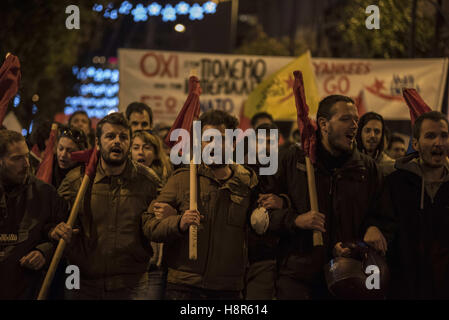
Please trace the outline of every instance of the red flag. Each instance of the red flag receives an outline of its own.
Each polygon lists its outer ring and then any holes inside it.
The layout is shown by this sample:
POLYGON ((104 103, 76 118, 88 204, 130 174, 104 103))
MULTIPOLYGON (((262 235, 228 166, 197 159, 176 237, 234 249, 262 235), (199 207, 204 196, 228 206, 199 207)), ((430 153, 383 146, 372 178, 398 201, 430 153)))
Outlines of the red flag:
POLYGON ((99 151, 98 151, 95 146, 94 148, 80 151, 72 152, 71 155, 71 159, 74 161, 80 162, 84 162, 87 166, 86 167, 85 174, 88 175, 91 180, 93 180, 95 176, 99 155, 99 151))
POLYGON ((355 97, 354 101, 357 108, 359 117, 360 117, 366 113, 366 110, 364 98, 364 93, 362 89, 359 93, 360 94, 356 97, 355 97))
POLYGON ((35 156, 39 158, 41 158, 41 153, 37 144, 34 144, 31 150, 32 154, 33 152, 35 156))
POLYGON ((10 101, 17 93, 21 76, 19 59, 16 56, 9 54, 0 69, 0 124, 1 126, 5 117, 8 105, 10 101))
POLYGON ((316 134, 317 126, 315 122, 308 117, 309 109, 306 100, 303 79, 301 71, 294 71, 293 73, 295 78, 293 86, 293 93, 295 98, 295 102, 297 111, 297 118, 298 128, 301 134, 301 138, 302 148, 313 163, 315 163, 316 159, 316 134))
POLYGON ((415 89, 411 89, 403 88, 403 96, 409 108, 410 112, 410 116, 412 125, 413 125, 417 118, 424 113, 432 111, 432 110, 423 100, 419 95, 415 89))
POLYGON ((251 128, 251 120, 245 116, 245 103, 242 103, 239 116, 239 128, 243 131, 245 131, 249 128, 251 128))
POLYGON ((54 149, 58 128, 57 124, 53 124, 46 147, 43 153, 43 159, 38 168, 36 175, 37 178, 51 185, 52 179, 53 168, 54 158, 54 149))
MULTIPOLYGON (((192 121, 198 119, 200 111, 200 106, 199 97, 202 91, 197 77, 191 76, 189 79, 189 93, 183 107, 178 115, 166 137, 165 144, 171 148, 178 142, 170 141, 170 136, 172 131, 176 129, 184 129, 188 131, 191 136, 192 121)), ((181 139, 181 137, 177 140, 181 139)))

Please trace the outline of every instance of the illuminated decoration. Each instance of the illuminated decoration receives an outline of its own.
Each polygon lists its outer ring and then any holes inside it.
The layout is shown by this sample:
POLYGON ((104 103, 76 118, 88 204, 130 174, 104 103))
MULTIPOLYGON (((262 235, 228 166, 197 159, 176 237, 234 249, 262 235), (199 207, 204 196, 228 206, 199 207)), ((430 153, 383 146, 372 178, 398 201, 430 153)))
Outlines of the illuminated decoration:
POLYGON ((20 95, 17 94, 14 98, 13 102, 13 106, 16 107, 20 104, 20 95))
POLYGON ((176 10, 169 4, 167 4, 164 9, 163 8, 161 12, 162 14, 162 20, 165 21, 175 21, 176 19, 176 10))
POLYGON ((150 16, 158 16, 160 14, 162 7, 162 6, 155 2, 154 2, 148 6, 148 12, 150 16))
POLYGON ((203 19, 204 15, 203 14, 204 11, 202 7, 197 4, 194 4, 190 9, 190 14, 189 18, 192 20, 199 20, 203 19))
POLYGON ((118 7, 114 7, 114 4, 110 3, 105 7, 100 4, 95 4, 92 10, 96 12, 102 13, 105 18, 114 20, 118 19, 121 15, 128 15, 132 14, 135 22, 143 22, 147 21, 149 16, 162 16, 162 20, 165 22, 170 21, 176 21, 178 15, 188 15, 190 20, 201 20, 204 18, 204 14, 212 14, 216 13, 217 4, 212 1, 208 1, 201 5, 197 3, 190 5, 184 1, 180 1, 176 5, 166 4, 164 8, 158 2, 153 2, 146 6, 141 3, 134 5, 128 1, 123 1, 118 7))
POLYGON ((95 4, 93 7, 93 11, 100 12, 103 10, 103 6, 100 4, 95 4))
POLYGON ((148 19, 147 15, 147 11, 145 8, 142 4, 138 4, 134 10, 132 10, 132 13, 134 17, 134 21, 136 22, 141 21, 145 21, 148 19))
POLYGON ((89 117, 102 118, 112 112, 118 112, 119 71, 117 69, 103 68, 97 68, 93 66, 84 67, 72 66, 72 73, 82 82, 76 86, 79 96, 70 96, 65 99, 65 114, 71 114, 78 110, 85 110, 89 117))
POLYGON ((111 9, 113 9, 113 5, 111 2, 106 8, 105 12, 103 16, 106 18, 109 18, 114 19, 111 16, 111 9))
POLYGON ((211 1, 209 1, 203 4, 204 13, 205 12, 207 14, 211 14, 216 13, 216 10, 217 4, 211 1))
POLYGON ((112 10, 110 13, 110 18, 114 20, 118 18, 118 15, 117 10, 112 10))
POLYGON ((185 15, 189 13, 190 5, 185 2, 182 1, 176 5, 176 10, 177 14, 181 15, 185 15))
POLYGON ((121 5, 119 11, 119 13, 125 15, 129 15, 133 6, 132 4, 127 1, 124 1, 121 5))
POLYGON ((185 27, 185 26, 181 24, 176 24, 178 25, 175 25, 174 29, 176 30, 174 31, 180 32, 184 32, 186 28, 185 27))

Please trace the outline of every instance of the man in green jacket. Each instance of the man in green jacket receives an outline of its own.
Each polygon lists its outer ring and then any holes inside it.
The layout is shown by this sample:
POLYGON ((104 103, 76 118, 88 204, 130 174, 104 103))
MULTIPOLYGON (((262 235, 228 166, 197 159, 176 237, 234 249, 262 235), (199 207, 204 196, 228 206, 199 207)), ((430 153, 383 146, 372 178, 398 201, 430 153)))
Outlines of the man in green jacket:
MULTIPOLYGON (((224 164, 224 161, 216 161, 209 165, 202 164, 198 166, 198 187, 197 198, 198 210, 189 210, 189 168, 179 168, 169 180, 149 209, 149 218, 144 225, 145 233, 154 241, 164 243, 164 263, 168 268, 166 298, 174 300, 199 299, 240 299, 244 283, 244 274, 247 262, 247 242, 248 210, 250 203, 250 191, 257 183, 257 178, 253 171, 237 164, 224 164), (197 260, 189 260, 189 225, 198 225, 197 244, 198 255, 197 260), (154 202, 169 203, 179 213, 159 220, 154 213, 154 202)), ((236 129, 238 122, 236 118, 223 111, 212 110, 203 114, 200 119, 203 132, 208 129, 217 129, 224 137, 226 129, 236 129)), ((202 147, 203 151, 207 143, 203 143, 202 147)), ((221 154, 225 154, 223 145, 221 154)))
MULTIPOLYGON (((69 263, 78 266, 80 271, 80 288, 67 291, 69 299, 146 299, 148 294, 148 277, 147 270, 152 251, 149 240, 142 232, 142 217, 151 202, 156 196, 157 183, 145 167, 130 160, 128 156, 130 145, 130 128, 126 119, 121 113, 112 113, 101 120, 97 125, 96 142, 100 154, 95 177, 88 189, 81 204, 78 219, 80 233, 74 236, 68 251, 69 263)), ((67 174, 58 191, 63 196, 73 204, 83 177, 83 169, 77 168, 67 174)))

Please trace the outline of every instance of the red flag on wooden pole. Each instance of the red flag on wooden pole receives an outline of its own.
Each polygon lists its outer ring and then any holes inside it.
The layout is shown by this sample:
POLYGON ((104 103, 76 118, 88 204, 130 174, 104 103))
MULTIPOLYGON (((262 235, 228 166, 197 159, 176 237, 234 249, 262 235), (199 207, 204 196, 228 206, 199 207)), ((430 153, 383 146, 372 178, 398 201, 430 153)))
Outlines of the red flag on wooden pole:
MULTIPOLYGON (((315 122, 308 117, 309 108, 306 102, 306 100, 303 80, 301 71, 294 71, 294 76, 295 78, 293 86, 293 91, 296 105, 298 126, 301 136, 302 147, 307 156, 305 158, 308 183, 309 198, 312 211, 319 211, 314 170, 313 164, 316 162, 316 140, 317 142, 316 134, 317 126, 315 122)), ((323 246, 323 239, 321 231, 313 230, 313 246, 323 246)))
MULTIPOLYGON (((188 131, 190 137, 192 134, 192 127, 193 121, 199 117, 200 107, 199 97, 202 91, 199 82, 198 78, 194 76, 190 76, 189 81, 189 93, 184 105, 167 135, 165 142, 169 147, 173 147, 178 142, 170 141, 170 136, 173 130, 182 128, 188 131)), ((190 201, 189 210, 197 210, 197 168, 192 158, 190 165, 190 201)), ((197 226, 190 225, 189 230, 189 260, 197 260, 197 226)))
POLYGON ((6 60, 0 68, 0 124, 1 126, 6 115, 8 105, 10 101, 16 94, 18 90, 20 79, 21 79, 20 64, 19 58, 11 54, 7 54, 6 60))

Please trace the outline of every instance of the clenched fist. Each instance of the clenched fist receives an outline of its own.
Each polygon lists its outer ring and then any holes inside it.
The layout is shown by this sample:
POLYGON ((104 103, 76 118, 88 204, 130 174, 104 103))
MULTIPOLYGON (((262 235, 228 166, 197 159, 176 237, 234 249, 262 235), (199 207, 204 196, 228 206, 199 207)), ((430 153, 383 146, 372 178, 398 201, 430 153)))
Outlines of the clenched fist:
POLYGON ((36 250, 30 252, 30 253, 23 257, 19 260, 21 266, 30 269, 34 270, 38 270, 42 268, 45 264, 46 261, 44 257, 40 251, 36 250))
POLYGON ((161 202, 155 202, 153 206, 153 211, 157 219, 163 219, 169 216, 175 215, 177 214, 177 210, 173 208, 170 204, 161 202))
POLYGON ((73 234, 77 234, 79 231, 79 229, 73 229, 67 224, 63 222, 59 224, 50 232, 50 237, 55 240, 58 241, 62 238, 63 239, 68 243, 70 243, 72 235, 73 234))
POLYGON ((325 215, 317 211, 312 211, 312 210, 306 213, 302 214, 300 214, 295 220, 295 225, 300 228, 302 229, 317 230, 322 232, 326 232, 326 231, 324 227, 325 219, 325 215))
POLYGON ((199 226, 200 222, 200 219, 203 218, 197 210, 186 210, 182 216, 180 222, 180 229, 183 231, 187 231, 190 225, 195 225, 199 226))
POLYGON ((283 205, 283 199, 278 196, 274 194, 260 194, 258 198, 258 204, 266 209, 282 209, 283 205))
POLYGON ((365 233, 363 241, 365 242, 376 249, 376 250, 381 252, 385 255, 386 252, 388 248, 387 247, 387 242, 381 231, 376 227, 374 226, 370 226, 365 233))

